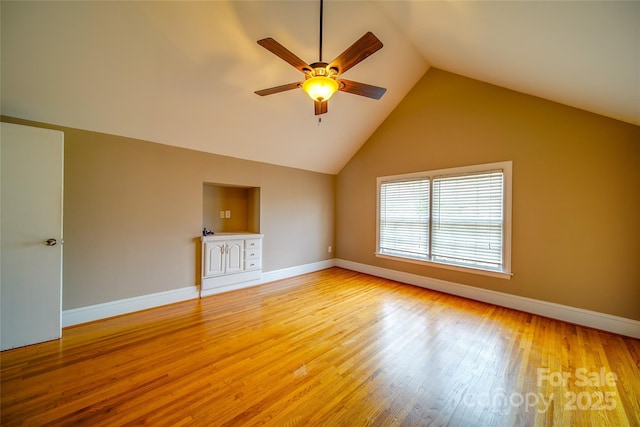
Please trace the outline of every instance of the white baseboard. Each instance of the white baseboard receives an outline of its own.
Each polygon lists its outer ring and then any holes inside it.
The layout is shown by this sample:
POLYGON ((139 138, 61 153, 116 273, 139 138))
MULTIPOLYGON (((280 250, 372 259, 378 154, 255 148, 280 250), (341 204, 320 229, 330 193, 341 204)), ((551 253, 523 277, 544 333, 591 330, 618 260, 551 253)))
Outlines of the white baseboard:
POLYGON ((262 283, 259 278, 254 280, 248 280, 243 282, 235 283, 217 287, 206 289, 201 289, 199 294, 201 298, 213 295, 229 292, 242 289, 248 288, 259 285, 262 283))
POLYGON ((518 310, 551 318, 615 333, 640 339, 640 321, 573 307, 519 296, 431 278, 422 276, 345 260, 337 259, 334 264, 339 267, 430 289, 471 299, 518 310))
POLYGON ((306 264, 288 268, 272 271, 262 273, 261 284, 262 284, 300 275, 336 266, 336 259, 330 259, 322 261, 306 264))
MULTIPOLYGON (((200 298, 199 288, 194 286, 162 292, 103 303, 74 309, 64 310, 62 314, 62 326, 66 327, 134 312, 192 299, 200 298)), ((261 279, 248 282, 231 285, 209 291, 205 291, 204 296, 241 289, 324 269, 335 266, 335 259, 327 260, 268 272, 262 273, 261 279)))
POLYGON ((66 327, 120 315, 192 299, 199 298, 199 291, 198 287, 194 286, 151 294, 113 301, 74 309, 63 310, 62 315, 62 326, 66 327))

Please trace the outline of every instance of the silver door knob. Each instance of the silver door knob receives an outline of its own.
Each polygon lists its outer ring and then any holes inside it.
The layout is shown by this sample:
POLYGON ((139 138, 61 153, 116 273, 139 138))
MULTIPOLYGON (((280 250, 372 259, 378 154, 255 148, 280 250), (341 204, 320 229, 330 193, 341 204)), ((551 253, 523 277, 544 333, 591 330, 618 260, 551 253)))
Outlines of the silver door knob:
POLYGON ((46 240, 45 244, 48 246, 55 246, 57 244, 57 240, 53 238, 49 238, 51 239, 46 240))

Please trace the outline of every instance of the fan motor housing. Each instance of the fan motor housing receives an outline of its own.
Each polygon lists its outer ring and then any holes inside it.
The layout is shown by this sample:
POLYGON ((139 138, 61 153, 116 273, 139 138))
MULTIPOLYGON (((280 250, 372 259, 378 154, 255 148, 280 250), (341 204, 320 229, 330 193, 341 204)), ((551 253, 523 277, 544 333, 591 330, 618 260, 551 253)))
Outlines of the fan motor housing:
POLYGON ((321 76, 329 77, 332 78, 336 76, 338 71, 335 67, 328 68, 329 63, 324 62, 316 62, 309 65, 312 69, 305 73, 307 76, 307 78, 321 76))

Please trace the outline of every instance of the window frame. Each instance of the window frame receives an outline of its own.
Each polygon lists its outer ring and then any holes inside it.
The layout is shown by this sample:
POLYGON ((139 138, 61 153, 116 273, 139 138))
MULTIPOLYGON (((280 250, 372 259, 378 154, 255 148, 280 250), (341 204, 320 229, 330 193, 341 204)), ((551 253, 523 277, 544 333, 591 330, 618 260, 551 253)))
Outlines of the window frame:
MULTIPOLYGON (((497 162, 442 169, 394 175, 377 177, 376 182, 376 241, 375 256, 380 258, 464 272, 506 279, 510 279, 513 274, 511 270, 511 239, 512 217, 512 161, 497 162), (462 265, 432 260, 423 260, 395 255, 391 255, 380 252, 381 184, 385 182, 426 178, 430 179, 430 192, 432 192, 433 178, 445 175, 460 175, 489 172, 502 169, 503 175, 503 233, 502 270, 488 269, 480 267, 462 265)), ((431 230, 432 215, 429 215, 429 229, 431 230)), ((432 208, 430 195, 430 213, 432 208)), ((431 257, 431 246, 429 252, 431 257)))

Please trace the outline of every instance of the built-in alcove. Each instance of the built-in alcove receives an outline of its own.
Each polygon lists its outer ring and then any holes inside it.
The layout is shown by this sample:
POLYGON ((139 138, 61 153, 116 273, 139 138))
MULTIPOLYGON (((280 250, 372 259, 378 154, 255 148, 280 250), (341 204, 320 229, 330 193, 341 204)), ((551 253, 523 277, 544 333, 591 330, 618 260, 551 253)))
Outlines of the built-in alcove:
POLYGON ((260 233, 260 188, 213 183, 203 183, 203 227, 217 233, 242 233, 246 232, 253 233, 260 233))

